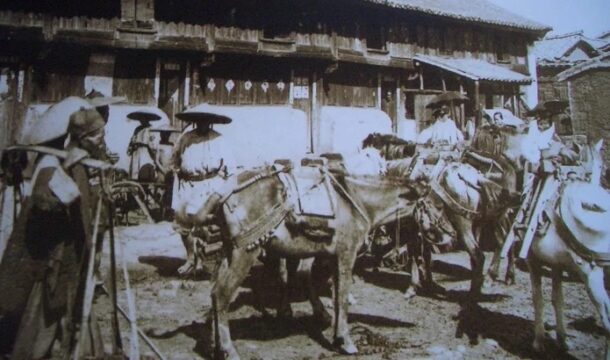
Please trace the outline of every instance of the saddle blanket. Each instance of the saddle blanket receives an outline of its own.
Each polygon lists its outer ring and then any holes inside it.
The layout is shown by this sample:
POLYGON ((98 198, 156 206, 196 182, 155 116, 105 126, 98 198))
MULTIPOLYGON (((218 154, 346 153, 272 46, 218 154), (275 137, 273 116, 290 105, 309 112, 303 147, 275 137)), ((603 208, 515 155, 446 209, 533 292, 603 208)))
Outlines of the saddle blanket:
POLYGON ((327 177, 322 173, 321 169, 315 166, 302 166, 294 168, 289 174, 284 174, 280 177, 287 189, 289 201, 293 201, 294 208, 298 215, 315 216, 331 218, 335 217, 336 201, 335 194, 327 177))
MULTIPOLYGON (((579 181, 566 186, 561 197, 558 211, 560 219, 576 240, 586 247, 602 241, 610 246, 610 195, 601 187, 585 182, 579 181)), ((609 252, 610 248, 605 250, 609 252)))

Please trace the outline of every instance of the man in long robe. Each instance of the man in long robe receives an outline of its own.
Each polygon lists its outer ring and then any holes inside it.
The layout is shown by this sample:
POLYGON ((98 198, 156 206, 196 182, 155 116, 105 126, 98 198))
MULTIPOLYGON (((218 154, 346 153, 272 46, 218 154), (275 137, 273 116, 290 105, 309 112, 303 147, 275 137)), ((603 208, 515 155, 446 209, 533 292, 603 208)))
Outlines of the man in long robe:
MULTIPOLYGON (((63 160, 53 155, 45 154, 38 160, 32 181, 32 190, 30 198, 26 200, 12 236, 6 256, 0 265, 0 292, 11 295, 0 300, 0 314, 14 320, 20 317, 19 326, 10 359, 37 359, 49 357, 55 340, 61 339, 62 358, 70 358, 73 334, 80 319, 79 315, 82 308, 83 281, 88 253, 94 251, 93 228, 93 219, 97 201, 92 185, 93 173, 79 161, 86 157, 106 159, 106 149, 104 139, 104 118, 94 109, 77 111, 71 115, 68 130, 71 139, 67 148, 68 156, 63 160), (15 272, 19 272, 19 279, 10 279, 15 272)), ((83 345, 81 355, 102 356, 104 351, 100 341, 83 345)), ((80 330, 89 332, 89 339, 99 339, 98 330, 93 316, 90 328, 80 330)), ((40 144, 62 150, 65 136, 40 144)))
POLYGON ((212 128, 211 120, 202 119, 194 123, 194 129, 182 135, 173 152, 172 159, 172 167, 175 173, 173 188, 172 208, 175 214, 174 227, 180 234, 187 252, 187 262, 177 270, 182 275, 195 271, 202 271, 203 267, 195 262, 193 231, 207 223, 212 211, 224 192, 230 188, 228 177, 234 170, 235 162, 233 155, 233 145, 212 128))

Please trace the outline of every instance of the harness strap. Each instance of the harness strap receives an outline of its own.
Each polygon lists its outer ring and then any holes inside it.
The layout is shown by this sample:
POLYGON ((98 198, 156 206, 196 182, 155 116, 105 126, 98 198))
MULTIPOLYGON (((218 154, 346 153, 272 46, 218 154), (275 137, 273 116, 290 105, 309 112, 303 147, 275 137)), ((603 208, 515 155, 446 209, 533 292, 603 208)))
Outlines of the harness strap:
POLYGON ((561 216, 558 216, 559 220, 560 221, 556 221, 556 225, 558 232, 565 241, 568 246, 579 256, 589 262, 594 263, 600 266, 610 266, 610 252, 600 252, 594 251, 588 248, 581 243, 573 234, 569 229, 563 220, 561 216))
MULTIPOLYGON (((68 152, 64 150, 61 150, 43 146, 17 145, 4 149, 7 151, 12 151, 17 150, 35 152, 51 155, 55 156, 63 160, 68 157, 68 152)), ((88 158, 84 158, 79 160, 79 162, 86 166, 94 168, 99 169, 105 170, 113 167, 112 165, 106 162, 99 160, 88 158)))
POLYGON ((362 209, 356 201, 349 193, 341 184, 326 168, 322 168, 323 174, 329 177, 334 184, 337 189, 346 197, 365 221, 368 227, 372 226, 371 225, 371 221, 364 210, 362 209))
POLYGON ((249 227, 232 238, 232 242, 236 248, 244 247, 245 246, 249 249, 253 249, 260 245, 264 245, 268 239, 267 234, 273 229, 277 227, 286 216, 288 214, 289 210, 284 203, 282 203, 275 206, 257 220, 249 227))
POLYGON ((452 210, 463 216, 468 219, 473 219, 479 215, 480 213, 474 210, 466 208, 445 191, 445 189, 441 187, 436 180, 431 183, 431 188, 433 193, 440 198, 440 200, 448 206, 452 210))

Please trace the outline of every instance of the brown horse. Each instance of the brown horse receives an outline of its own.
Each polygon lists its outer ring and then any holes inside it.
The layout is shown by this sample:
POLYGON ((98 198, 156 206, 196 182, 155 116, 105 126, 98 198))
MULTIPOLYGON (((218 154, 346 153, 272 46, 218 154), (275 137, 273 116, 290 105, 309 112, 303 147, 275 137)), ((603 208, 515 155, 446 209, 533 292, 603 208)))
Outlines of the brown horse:
POLYGON ((497 143, 491 142, 495 149, 494 157, 501 162, 479 155, 474 156, 475 160, 489 163, 490 170, 493 166, 502 170, 496 182, 489 179, 481 172, 469 164, 459 162, 451 162, 445 165, 438 163, 431 172, 423 163, 423 159, 411 167, 409 176, 413 179, 423 179, 431 184, 433 194, 442 201, 447 218, 451 223, 457 234, 457 238, 469 254, 471 259, 472 281, 467 306, 476 304, 479 300, 484 279, 483 273, 484 261, 480 236, 488 233, 480 231, 484 227, 493 229, 510 203, 509 192, 516 188, 516 174, 523 170, 526 163, 536 165, 540 162, 541 150, 547 147, 551 140, 554 129, 552 128, 544 132, 539 132, 536 122, 531 122, 529 129, 502 128, 498 130, 497 143))
POLYGON ((224 199, 221 211, 222 227, 225 234, 225 256, 221 261, 215 274, 212 298, 215 310, 208 315, 208 324, 214 322, 214 342, 221 355, 230 359, 239 359, 238 354, 231 341, 227 312, 237 290, 263 251, 278 256, 292 258, 327 257, 334 265, 334 302, 335 306, 334 343, 342 353, 355 354, 358 350, 350 336, 347 321, 348 302, 347 297, 352 280, 352 271, 358 250, 372 227, 384 222, 409 206, 414 192, 410 182, 400 179, 389 179, 383 176, 345 176, 339 181, 325 172, 332 179, 335 202, 335 217, 328 222, 333 231, 318 233, 309 231, 317 226, 311 217, 305 217, 299 227, 288 221, 295 210, 287 197, 286 189, 276 172, 265 169, 260 171, 243 173, 237 176, 248 179, 224 199))

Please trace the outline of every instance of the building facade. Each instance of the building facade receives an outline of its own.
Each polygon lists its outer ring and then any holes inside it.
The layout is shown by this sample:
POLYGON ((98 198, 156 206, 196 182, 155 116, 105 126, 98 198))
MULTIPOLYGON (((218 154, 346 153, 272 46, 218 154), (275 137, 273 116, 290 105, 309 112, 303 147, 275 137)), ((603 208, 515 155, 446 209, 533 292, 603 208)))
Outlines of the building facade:
POLYGON ((390 120, 393 131, 400 131, 402 127, 421 128, 430 117, 430 110, 425 106, 431 97, 444 91, 462 91, 472 100, 455 108, 453 115, 462 127, 484 107, 508 107, 519 115, 523 96, 536 76, 528 49, 550 29, 511 13, 484 0, 455 1, 441 0, 432 4, 421 0, 336 0, 331 2, 318 0, 287 1, 273 0, 230 1, 170 0, 110 0, 101 2, 10 0, 0 4, 0 34, 3 44, 0 55, 3 136, 0 147, 16 142, 28 110, 33 104, 52 103, 71 95, 82 96, 93 89, 108 95, 125 96, 129 103, 159 106, 174 120, 174 114, 202 102, 224 106, 284 106, 302 110, 307 120, 310 151, 323 151, 320 131, 324 126, 325 108, 377 110, 390 120))
POLYGON ((565 83, 568 91, 574 133, 578 135, 586 135, 589 141, 595 141, 603 138, 605 144, 604 149, 604 159, 606 159, 606 167, 610 166, 610 125, 610 104, 608 100, 610 96, 610 53, 606 53, 577 65, 559 74, 557 80, 565 83))

